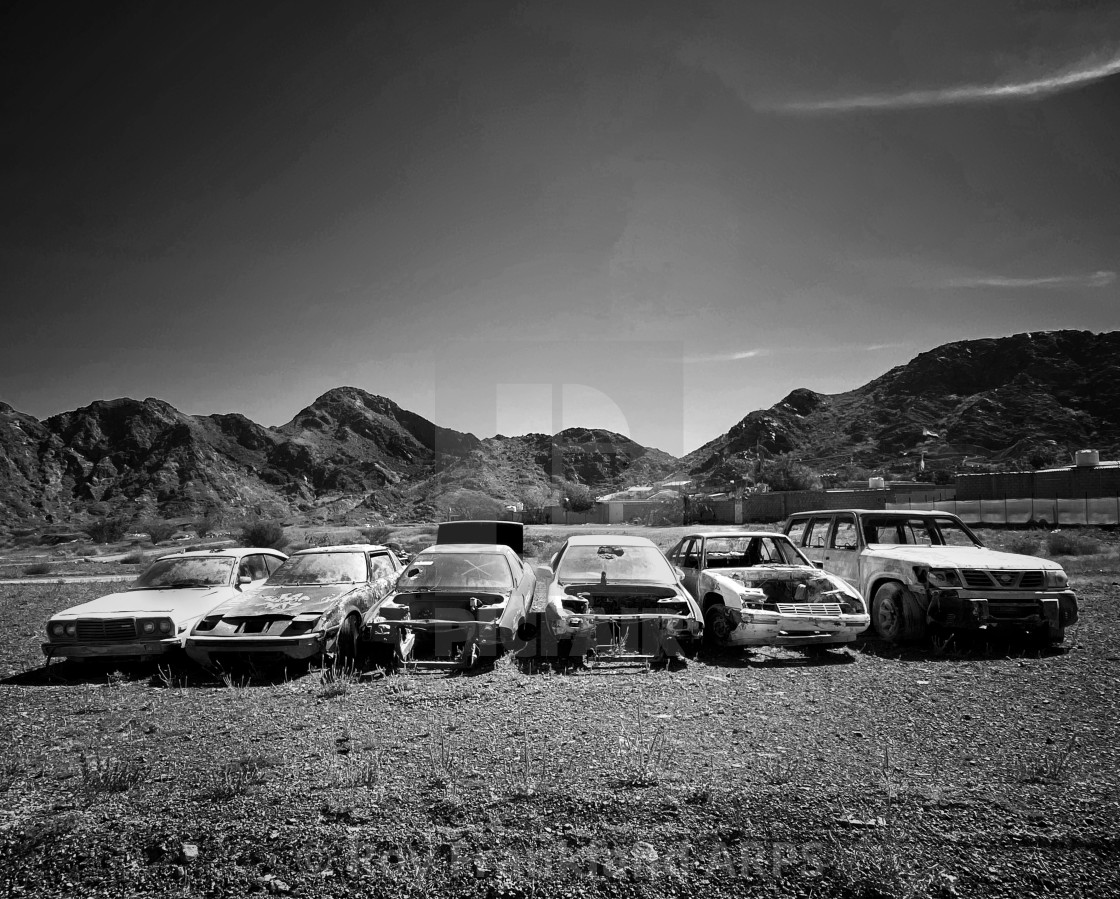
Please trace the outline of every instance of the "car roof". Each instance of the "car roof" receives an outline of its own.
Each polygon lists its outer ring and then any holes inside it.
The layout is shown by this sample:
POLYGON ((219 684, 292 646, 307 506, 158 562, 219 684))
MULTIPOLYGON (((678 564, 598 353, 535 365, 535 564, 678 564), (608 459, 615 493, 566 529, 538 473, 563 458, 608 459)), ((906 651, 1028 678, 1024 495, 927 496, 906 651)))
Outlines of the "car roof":
POLYGON ((510 547, 500 544, 486 544, 465 543, 461 544, 438 544, 430 546, 422 550, 420 554, 462 554, 469 553, 473 554, 484 553, 499 555, 516 554, 510 547))
POLYGON ((331 552, 364 552, 377 551, 392 552, 388 548, 382 545, 364 544, 342 544, 335 545, 311 547, 297 551, 292 555, 304 555, 331 552))
POLYGON ((842 513, 894 517, 948 516, 956 517, 952 512, 940 510, 922 509, 894 510, 847 508, 843 509, 836 509, 805 511, 790 514, 790 519, 811 516, 822 516, 842 513))
POLYGON ((695 532, 684 535, 681 540, 693 538, 729 538, 760 537, 777 537, 783 539, 789 539, 786 535, 780 532, 756 530, 744 530, 740 531, 711 531, 695 532))
POLYGON ((281 558, 287 558, 286 553, 270 548, 236 547, 227 547, 202 550, 186 550, 170 553, 159 557, 156 561, 171 558, 178 558, 227 557, 231 556, 239 558, 247 555, 262 554, 272 555, 281 558))
POLYGON ((601 545, 606 544, 622 546, 657 546, 647 538, 638 536, 609 534, 590 535, 574 535, 567 538, 567 545, 574 546, 601 545))

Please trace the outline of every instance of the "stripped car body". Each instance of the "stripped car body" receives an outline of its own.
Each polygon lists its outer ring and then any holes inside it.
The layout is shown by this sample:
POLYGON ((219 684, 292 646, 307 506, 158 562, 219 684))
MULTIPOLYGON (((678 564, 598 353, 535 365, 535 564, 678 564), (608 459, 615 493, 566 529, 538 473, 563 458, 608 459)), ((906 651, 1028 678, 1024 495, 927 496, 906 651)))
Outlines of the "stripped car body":
POLYGON ((221 603, 250 594, 262 586, 269 575, 288 557, 275 549, 235 548, 179 552, 158 558, 126 591, 110 594, 53 615, 47 625, 48 640, 41 647, 48 660, 59 656, 73 659, 148 658, 181 651, 189 631, 202 616, 221 603))
POLYGON ((668 552, 668 558, 683 572, 682 583, 703 607, 706 641, 710 647, 771 646, 808 649, 850 644, 869 627, 870 619, 860 594, 842 579, 817 568, 785 535, 763 531, 716 531, 687 534, 668 552))
POLYGON ((701 608, 683 586, 678 575, 655 544, 643 537, 620 535, 581 535, 569 537, 540 574, 550 577, 542 622, 552 638, 559 642, 559 655, 581 658, 589 653, 601 658, 636 650, 657 660, 697 650, 703 631, 701 608))
POLYGON ((406 660, 410 653, 428 660, 453 662, 469 669, 482 657, 493 658, 517 641, 536 589, 536 573, 521 560, 518 549, 523 546, 523 525, 511 522, 443 522, 437 534, 437 544, 421 551, 404 567, 391 596, 363 619, 362 639, 379 665, 392 668, 406 660))
POLYGON ((996 631, 1028 633, 1043 644, 1063 642, 1066 627, 1078 621, 1077 599, 1063 568, 1054 561, 988 549, 958 516, 941 511, 840 509, 803 512, 790 516, 784 530, 812 560, 859 589, 870 610, 876 631, 889 642, 918 641, 932 631, 996 631))
POLYGON ((351 665, 358 663, 358 637, 362 616, 387 597, 402 564, 386 546, 363 544, 313 547, 294 553, 253 596, 231 600, 212 610, 195 625, 186 641, 185 651, 192 659, 208 668, 219 662, 252 661, 258 663, 319 658, 351 665))

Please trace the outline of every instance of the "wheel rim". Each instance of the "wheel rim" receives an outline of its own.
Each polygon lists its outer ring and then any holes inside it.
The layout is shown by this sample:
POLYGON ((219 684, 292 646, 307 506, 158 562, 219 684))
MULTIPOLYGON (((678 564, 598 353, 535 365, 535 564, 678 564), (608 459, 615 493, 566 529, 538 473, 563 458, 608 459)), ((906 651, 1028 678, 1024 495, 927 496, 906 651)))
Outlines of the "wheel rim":
POLYGON ((880 602, 878 619, 877 623, 881 634, 886 637, 896 637, 900 624, 900 616, 898 607, 893 597, 884 597, 880 602))
POLYGON ((726 611, 723 607, 713 607, 708 612, 706 618, 706 625, 710 633, 712 639, 717 642, 724 641, 730 636, 731 630, 730 623, 726 611))

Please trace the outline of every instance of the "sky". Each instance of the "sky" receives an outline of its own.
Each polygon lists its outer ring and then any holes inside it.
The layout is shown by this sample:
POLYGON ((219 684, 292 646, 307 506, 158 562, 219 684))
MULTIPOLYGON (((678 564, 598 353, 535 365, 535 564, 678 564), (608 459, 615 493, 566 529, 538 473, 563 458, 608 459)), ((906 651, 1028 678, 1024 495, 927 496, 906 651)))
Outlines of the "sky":
POLYGON ((570 2, 171 3, 29 4, 5 12, 0 160, 0 400, 41 419, 111 397, 157 397, 190 414, 239 412, 264 425, 281 425, 325 391, 345 384, 383 395, 441 425, 486 436, 602 426, 680 456, 801 386, 826 394, 851 390, 947 341, 1065 328, 1107 332, 1120 327, 1120 4, 1069 0, 957 2, 570 2))

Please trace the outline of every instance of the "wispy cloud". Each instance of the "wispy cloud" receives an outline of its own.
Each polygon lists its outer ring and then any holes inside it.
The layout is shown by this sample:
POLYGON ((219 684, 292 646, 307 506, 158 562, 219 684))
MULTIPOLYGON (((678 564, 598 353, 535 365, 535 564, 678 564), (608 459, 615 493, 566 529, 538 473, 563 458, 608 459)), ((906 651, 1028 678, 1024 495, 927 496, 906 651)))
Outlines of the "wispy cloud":
POLYGON ((877 93, 828 98, 807 99, 755 105, 760 110, 796 114, 823 114, 868 111, 887 111, 962 104, 989 103, 1010 100, 1026 100, 1048 96, 1120 74, 1120 52, 1114 52, 1112 56, 1102 61, 1099 57, 1086 58, 1071 66, 1043 76, 1017 80, 1010 79, 993 83, 964 85, 889 93, 877 93))
POLYGON ((951 288, 1043 289, 1056 289, 1076 287, 1089 288, 1102 288, 1113 284, 1117 278, 1117 273, 1113 271, 1098 271, 1094 273, 1061 275, 1029 278, 1017 277, 990 276, 954 278, 944 282, 941 286, 951 288))
POLYGON ((684 357, 683 361, 687 364, 723 362, 729 362, 769 355, 771 351, 764 349, 754 349, 745 351, 689 356, 684 357))
POLYGON ((910 343, 882 343, 865 345, 837 344, 823 347, 783 346, 778 349, 754 349, 746 351, 687 356, 682 360, 687 364, 734 362, 750 358, 801 353, 812 353, 817 354, 833 352, 847 352, 851 353, 870 352, 910 347, 910 343))

